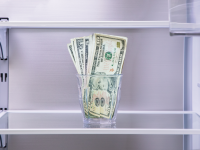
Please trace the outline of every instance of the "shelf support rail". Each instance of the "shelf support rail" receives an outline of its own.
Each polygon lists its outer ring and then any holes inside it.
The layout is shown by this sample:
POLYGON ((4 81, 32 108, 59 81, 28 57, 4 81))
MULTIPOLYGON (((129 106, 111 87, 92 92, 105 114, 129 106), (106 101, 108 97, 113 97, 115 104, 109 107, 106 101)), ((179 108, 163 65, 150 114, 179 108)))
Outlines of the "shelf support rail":
MULTIPOLYGON (((8 38, 9 30, 6 28, 2 28, 1 26, 0 31, 0 109, 1 111, 6 110, 7 110, 8 106, 8 69, 9 65, 8 60, 8 38)), ((8 136, 3 134, 1 134, 0 137, 0 150, 7 150, 7 146, 8 136)), ((5 121, 1 122, 0 126, 3 126, 0 128, 7 128, 7 119, 3 118, 3 120, 5 121)), ((0 18, 0 22, 6 22, 10 19, 6 18, 0 18)))
MULTIPOLYGON (((0 111, 0 129, 8 129, 8 120, 7 111, 0 111)), ((0 150, 7 150, 8 139, 8 135, 4 134, 0 134, 0 150)))
MULTIPOLYGON (((7 28, 2 28, 1 26, 0 31, 0 110, 7 110, 8 106, 8 65, 9 67, 8 60, 8 32, 9 32, 7 28)), ((7 22, 10 20, 7 18, 0 18, 0 22, 7 22)))
MULTIPOLYGON (((0 54, 1 60, 7 60, 8 54, 8 29, 6 28, 1 28, 0 31, 0 54)), ((10 19, 7 18, 0 18, 0 22, 6 22, 10 19)))
POLYGON ((4 149, 7 148, 6 138, 8 138, 6 136, 8 135, 0 135, 0 149, 4 149))

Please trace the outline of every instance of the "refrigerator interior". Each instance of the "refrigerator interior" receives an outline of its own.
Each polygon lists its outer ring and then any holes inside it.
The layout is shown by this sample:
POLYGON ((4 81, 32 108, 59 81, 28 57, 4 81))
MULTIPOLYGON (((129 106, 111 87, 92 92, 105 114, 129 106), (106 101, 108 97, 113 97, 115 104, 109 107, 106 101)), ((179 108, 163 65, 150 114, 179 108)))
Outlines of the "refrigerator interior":
MULTIPOLYGON (((67 45, 73 37, 85 36, 94 33, 103 33, 128 37, 128 47, 123 69, 122 90, 121 100, 119 110, 169 110, 180 111, 184 110, 183 92, 184 76, 184 54, 185 42, 184 37, 170 37, 168 28, 164 29, 105 29, 96 28, 72 29, 9 29, 9 103, 8 108, 11 110, 80 110, 78 99, 78 91, 76 77, 75 78, 76 71, 67 49, 67 45)), ((108 1, 104 0, 100 1, 94 1, 88 0, 83 2, 79 0, 68 1, 60 0, 40 0, 32 1, 18 0, 12 1, 0 1, 0 12, 1 16, 9 17, 10 21, 168 21, 168 0, 142 0, 108 1)), ((51 150, 56 149, 62 150, 67 149, 116 149, 159 150, 182 150, 184 147, 183 142, 185 138, 181 135, 80 135, 9 135, 8 150, 33 149, 51 150)), ((151 120, 138 120, 143 124, 151 124, 151 120)), ((16 122, 9 121, 8 126, 13 126, 16 122)), ((181 120, 176 124, 180 124, 183 120, 181 120)))

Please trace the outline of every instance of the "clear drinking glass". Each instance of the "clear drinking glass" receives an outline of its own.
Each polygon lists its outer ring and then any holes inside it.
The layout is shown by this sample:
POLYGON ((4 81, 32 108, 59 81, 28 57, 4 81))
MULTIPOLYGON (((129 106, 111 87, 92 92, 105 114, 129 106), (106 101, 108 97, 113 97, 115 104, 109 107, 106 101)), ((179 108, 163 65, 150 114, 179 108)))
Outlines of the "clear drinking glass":
POLYGON ((117 112, 117 111, 119 104, 120 99, 121 83, 122 75, 120 74, 118 75, 77 75, 78 82, 79 96, 80 105, 83 116, 83 122, 86 124, 112 124, 116 122, 117 112))

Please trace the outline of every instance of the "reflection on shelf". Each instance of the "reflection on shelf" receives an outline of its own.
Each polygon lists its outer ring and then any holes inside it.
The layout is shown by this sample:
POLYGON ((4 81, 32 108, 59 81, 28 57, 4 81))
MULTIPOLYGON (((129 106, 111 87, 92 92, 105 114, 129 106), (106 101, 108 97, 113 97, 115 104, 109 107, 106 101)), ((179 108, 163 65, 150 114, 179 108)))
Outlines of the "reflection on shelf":
POLYGON ((112 124, 83 124, 83 127, 86 128, 116 128, 116 123, 112 124))

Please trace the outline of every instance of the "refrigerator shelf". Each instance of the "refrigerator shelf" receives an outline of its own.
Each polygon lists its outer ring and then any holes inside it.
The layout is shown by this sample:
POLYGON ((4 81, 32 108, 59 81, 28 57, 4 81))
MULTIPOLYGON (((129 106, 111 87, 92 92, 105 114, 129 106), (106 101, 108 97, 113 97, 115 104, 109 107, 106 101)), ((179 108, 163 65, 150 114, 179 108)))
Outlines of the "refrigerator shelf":
POLYGON ((169 22, 167 21, 54 21, 56 22, 50 21, 3 21, 1 22, 0 23, 0 28, 169 28, 169 22))
POLYGON ((177 135, 200 134, 200 118, 195 112, 185 111, 119 111, 118 114, 117 121, 115 125, 100 125, 102 126, 94 125, 84 125, 82 121, 82 115, 80 111, 57 111, 53 110, 51 111, 29 110, 25 111, 21 110, 15 111, 7 110, 9 111, 2 111, 0 114, 0 134, 166 134, 177 135))
POLYGON ((200 15, 199 17, 200 9, 200 0, 187 1, 183 0, 169 0, 169 13, 170 25, 170 29, 171 35, 195 35, 199 36, 200 34, 200 15))

